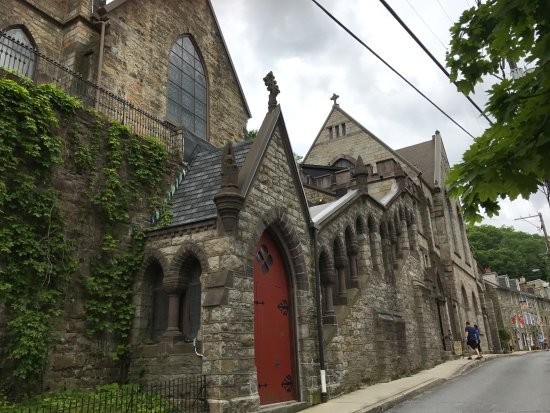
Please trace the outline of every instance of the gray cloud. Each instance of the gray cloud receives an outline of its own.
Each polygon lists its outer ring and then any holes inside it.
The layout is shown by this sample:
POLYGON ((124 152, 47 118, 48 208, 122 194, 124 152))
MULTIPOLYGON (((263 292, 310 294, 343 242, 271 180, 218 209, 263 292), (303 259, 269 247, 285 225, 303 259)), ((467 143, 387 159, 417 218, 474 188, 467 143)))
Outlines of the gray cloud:
MULTIPOLYGON (((249 128, 258 128, 267 109, 267 93, 261 79, 269 70, 273 70, 281 90, 279 97, 293 149, 303 155, 309 148, 331 108, 330 96, 334 92, 340 94, 340 106, 367 128, 395 149, 430 139, 436 129, 441 131, 449 159, 452 164, 460 161, 463 153, 473 140, 418 95, 333 22, 309 0, 212 0, 254 118, 249 123, 249 128)), ((351 0, 322 0, 322 4, 456 120, 475 136, 481 134, 487 124, 465 98, 456 92, 455 88, 377 1, 351 0)), ((437 4, 433 2, 391 1, 391 5, 439 60, 444 64, 445 48, 441 43, 448 44, 450 19, 456 20, 464 8, 474 5, 472 1, 441 0, 437 4)), ((536 197, 530 202, 504 203, 499 221, 490 221, 496 225, 514 225, 524 230, 530 229, 513 220, 518 216, 541 209, 550 223, 550 209, 536 197)), ((473 98, 481 107, 486 99, 484 92, 493 80, 489 78, 487 83, 477 88, 473 98)))

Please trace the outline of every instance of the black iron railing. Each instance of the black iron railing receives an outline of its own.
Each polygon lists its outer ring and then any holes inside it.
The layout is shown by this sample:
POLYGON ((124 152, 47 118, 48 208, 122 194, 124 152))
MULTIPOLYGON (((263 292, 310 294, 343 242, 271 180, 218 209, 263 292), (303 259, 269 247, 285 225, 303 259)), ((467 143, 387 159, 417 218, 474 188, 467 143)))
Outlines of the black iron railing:
POLYGON ((145 385, 132 384, 121 386, 103 386, 93 393, 77 396, 73 395, 68 397, 58 396, 45 397, 43 402, 33 403, 34 407, 12 407, 9 412, 26 413, 147 413, 151 412, 160 413, 208 413, 208 404, 206 398, 206 378, 203 374, 178 379, 159 384, 145 385))
POLYGON ((4 32, 0 30, 0 68, 8 69, 30 78, 37 83, 52 83, 68 93, 81 99, 86 107, 94 109, 119 122, 131 128, 134 133, 142 135, 151 135, 163 142, 169 150, 179 150, 183 155, 183 136, 179 128, 137 107, 128 101, 116 95, 86 79, 80 74, 62 65, 29 46, 11 37, 4 32))

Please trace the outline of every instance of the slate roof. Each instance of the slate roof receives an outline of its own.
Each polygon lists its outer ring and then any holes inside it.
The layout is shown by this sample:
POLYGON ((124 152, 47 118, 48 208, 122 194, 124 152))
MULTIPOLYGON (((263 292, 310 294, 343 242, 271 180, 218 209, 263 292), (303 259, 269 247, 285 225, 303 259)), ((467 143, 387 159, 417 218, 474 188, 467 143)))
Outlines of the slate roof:
POLYGON ((435 144, 433 139, 428 141, 423 142, 396 150, 397 153, 407 160, 421 171, 422 171, 422 175, 426 183, 433 189, 434 185, 435 169, 435 144))
MULTIPOLYGON (((214 218, 218 215, 213 199, 215 195, 219 190, 221 182, 221 158, 223 151, 223 147, 212 151, 204 151, 198 154, 191 163, 187 174, 176 191, 173 198, 172 205, 172 226, 182 225, 214 218)), ((251 141, 245 141, 234 145, 235 156, 237 165, 241 168, 253 142, 251 141)))

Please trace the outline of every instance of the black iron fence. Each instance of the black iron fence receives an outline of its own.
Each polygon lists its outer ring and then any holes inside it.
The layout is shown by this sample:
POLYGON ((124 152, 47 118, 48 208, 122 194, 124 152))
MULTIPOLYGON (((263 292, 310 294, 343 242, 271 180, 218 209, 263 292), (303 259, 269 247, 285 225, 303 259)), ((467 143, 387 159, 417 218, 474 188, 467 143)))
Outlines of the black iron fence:
POLYGON ((142 135, 151 135, 163 142, 169 150, 179 150, 183 155, 183 136, 179 128, 137 107, 128 101, 116 95, 86 79, 80 74, 69 69, 26 44, 8 35, 0 29, 0 68, 8 69, 30 78, 37 83, 52 83, 68 93, 81 99, 85 106, 94 109, 119 122, 131 128, 134 133, 142 135))
MULTIPOLYGON (((95 392, 87 394, 70 393, 43 397, 42 401, 33 403, 32 407, 13 407, 5 411, 21 413, 151 413, 208 413, 208 404, 206 398, 206 378, 203 374, 178 379, 159 384, 149 385, 132 384, 120 386, 116 385, 99 387, 95 392)), ((0 405, 0 413, 4 411, 0 405)))

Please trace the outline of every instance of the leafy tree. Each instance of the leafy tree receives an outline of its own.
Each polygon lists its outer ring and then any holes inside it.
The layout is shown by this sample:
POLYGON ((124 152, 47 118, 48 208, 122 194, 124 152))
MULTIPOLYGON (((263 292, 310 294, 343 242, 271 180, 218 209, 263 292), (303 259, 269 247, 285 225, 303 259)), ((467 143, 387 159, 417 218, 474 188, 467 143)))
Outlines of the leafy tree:
POLYGON ((496 227, 488 225, 474 226, 470 225, 467 230, 470 243, 474 249, 478 264, 483 268, 490 268, 500 274, 506 274, 514 278, 524 276, 528 280, 540 278, 549 280, 550 270, 546 256, 546 248, 543 237, 514 230, 512 227, 496 227), (540 271, 533 272, 534 268, 540 271))
POLYGON ((500 209, 498 200, 507 197, 513 200, 520 196, 527 198, 546 182, 550 181, 550 2, 546 0, 489 0, 483 4, 465 11, 451 30, 452 39, 446 60, 451 74, 451 80, 457 84, 459 90, 465 93, 473 92, 475 85, 482 82, 485 75, 498 75, 502 69, 503 62, 523 62, 530 68, 521 76, 514 78, 504 78, 488 90, 489 98, 485 111, 496 120, 482 135, 476 138, 471 146, 463 155, 463 161, 452 168, 449 177, 451 195, 461 197, 466 219, 471 223, 482 219, 480 208, 489 216, 497 215, 500 209))
POLYGON ((245 136, 245 140, 254 140, 256 138, 258 131, 257 129, 253 129, 253 130, 248 131, 246 135, 245 136))

